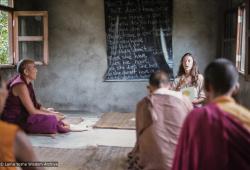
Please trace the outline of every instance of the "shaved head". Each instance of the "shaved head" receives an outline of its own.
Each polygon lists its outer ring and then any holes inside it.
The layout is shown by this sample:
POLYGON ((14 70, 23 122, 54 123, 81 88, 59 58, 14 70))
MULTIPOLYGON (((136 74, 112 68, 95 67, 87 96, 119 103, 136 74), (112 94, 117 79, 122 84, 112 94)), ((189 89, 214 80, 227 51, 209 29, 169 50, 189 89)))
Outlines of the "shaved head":
POLYGON ((218 59, 217 59, 209 64, 206 68, 205 71, 204 79, 205 81, 205 89, 208 90, 209 86, 210 85, 211 85, 213 89, 217 94, 221 94, 221 95, 225 94, 231 90, 238 82, 239 76, 237 71, 235 67, 232 62, 226 59, 222 58, 218 59))

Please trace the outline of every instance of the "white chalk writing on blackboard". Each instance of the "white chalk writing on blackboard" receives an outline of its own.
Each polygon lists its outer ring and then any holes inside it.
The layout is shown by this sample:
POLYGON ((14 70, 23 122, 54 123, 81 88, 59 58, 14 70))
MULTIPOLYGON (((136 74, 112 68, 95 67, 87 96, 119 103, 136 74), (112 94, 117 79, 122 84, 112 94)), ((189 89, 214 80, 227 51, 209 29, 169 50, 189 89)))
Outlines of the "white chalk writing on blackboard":
POLYGON ((105 13, 106 33, 108 64, 108 68, 104 78, 107 81, 115 81, 138 80, 147 79, 152 72, 159 69, 167 69, 168 71, 172 71, 173 58, 172 57, 172 0, 114 0, 105 0, 105 13))

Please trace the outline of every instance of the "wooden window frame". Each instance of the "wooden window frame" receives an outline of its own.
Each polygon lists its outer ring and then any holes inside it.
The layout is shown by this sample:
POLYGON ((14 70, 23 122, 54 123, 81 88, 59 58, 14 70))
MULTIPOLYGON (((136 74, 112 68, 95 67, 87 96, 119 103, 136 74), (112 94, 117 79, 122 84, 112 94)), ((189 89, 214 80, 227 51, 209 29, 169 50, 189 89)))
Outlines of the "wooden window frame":
MULTIPOLYGON (((245 26, 245 47, 242 48, 245 48, 245 66, 244 73, 243 73, 239 71, 240 76, 244 78, 246 81, 250 81, 250 4, 249 0, 243 0, 245 1, 241 3, 234 7, 230 6, 225 11, 226 16, 229 12, 238 12, 238 6, 239 7, 243 5, 241 4, 245 4, 245 15, 246 19, 245 26)), ((233 27, 233 25, 231 25, 233 29, 236 29, 236 37, 228 40, 233 42, 235 39, 235 46, 233 47, 237 48, 232 52, 235 54, 231 54, 230 52, 230 55, 234 56, 234 58, 230 58, 235 65, 236 65, 237 61, 236 55, 238 54, 237 51, 239 47, 238 48, 237 44, 240 44, 236 42, 239 41, 238 36, 239 38, 239 33, 237 27, 238 24, 236 22, 236 28, 233 27)), ((224 27, 222 35, 222 56, 227 57, 225 53, 226 47, 225 48, 225 43, 227 40, 225 37, 225 28, 227 27, 226 22, 226 18, 224 14, 223 25, 224 27)), ((237 13, 237 17, 238 15, 238 13, 237 13)))
POLYGON ((46 11, 14 11, 13 15, 14 29, 14 63, 16 64, 19 60, 19 42, 43 42, 43 61, 35 61, 36 64, 41 65, 48 65, 48 12, 46 11), (18 31, 18 17, 20 16, 39 16, 43 17, 43 35, 41 36, 19 36, 18 31))
POLYGON ((14 8, 14 0, 10 0, 11 2, 10 1, 11 6, 0 5, 0 11, 4 11, 9 13, 8 31, 9 29, 9 58, 10 62, 7 64, 0 64, 0 68, 11 68, 15 66, 18 63, 19 59, 19 43, 20 41, 29 42, 43 42, 43 61, 35 61, 36 64, 41 65, 47 65, 48 63, 49 58, 48 45, 48 12, 46 11, 15 11, 14 8), (43 35, 41 36, 18 36, 18 16, 39 16, 43 17, 43 35))
POLYGON ((245 61, 247 55, 246 54, 246 37, 247 39, 246 30, 246 9, 245 2, 237 7, 237 28, 236 45, 236 51, 235 58, 236 68, 237 68, 239 73, 243 75, 245 75, 246 65, 246 60, 244 63, 244 70, 242 70, 241 66, 243 65, 241 64, 243 56, 245 61), (245 54, 243 54, 243 50, 245 50, 245 54), (244 46, 242 45, 245 44, 244 46))
POLYGON ((245 75, 244 73, 245 80, 250 81, 250 15, 249 17, 250 13, 250 7, 249 0, 246 0, 246 27, 247 27, 246 30, 246 50, 245 65, 245 75))

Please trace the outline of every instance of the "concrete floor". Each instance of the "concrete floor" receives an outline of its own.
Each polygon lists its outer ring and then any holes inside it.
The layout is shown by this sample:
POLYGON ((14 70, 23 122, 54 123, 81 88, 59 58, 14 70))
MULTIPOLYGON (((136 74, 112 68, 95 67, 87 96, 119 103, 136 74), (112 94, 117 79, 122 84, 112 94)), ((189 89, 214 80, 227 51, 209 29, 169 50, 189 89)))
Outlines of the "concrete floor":
MULTIPOLYGON (((53 137, 45 136, 29 135, 29 138, 33 146, 40 147, 63 148, 83 148, 87 146, 95 146, 99 145, 106 146, 132 147, 134 146, 136 139, 135 130, 131 130, 109 129, 94 129, 90 128, 90 130, 81 132, 72 132, 65 134, 57 134, 53 137)), ((66 115, 70 117, 83 117, 86 124, 91 125, 89 126, 94 125, 96 121, 100 118, 100 115, 96 114, 81 114, 77 113, 67 112, 66 115)))

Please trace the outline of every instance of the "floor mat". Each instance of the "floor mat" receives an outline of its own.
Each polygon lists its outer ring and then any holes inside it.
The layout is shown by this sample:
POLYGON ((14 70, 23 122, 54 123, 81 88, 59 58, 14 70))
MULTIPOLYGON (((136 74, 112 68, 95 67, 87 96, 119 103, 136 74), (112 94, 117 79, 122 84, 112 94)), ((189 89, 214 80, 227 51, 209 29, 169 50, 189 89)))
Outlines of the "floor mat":
POLYGON ((104 113, 98 121, 94 126, 94 128, 101 128, 118 129, 135 129, 135 114, 133 113, 125 113, 111 112, 109 113, 104 113))
POLYGON ((33 147, 38 157, 40 162, 58 162, 58 167, 46 167, 47 170, 75 170, 122 170, 126 169, 126 159, 127 153, 131 151, 132 148, 127 147, 101 146, 96 147, 90 146, 85 148, 79 149, 71 149, 53 148, 33 147))

